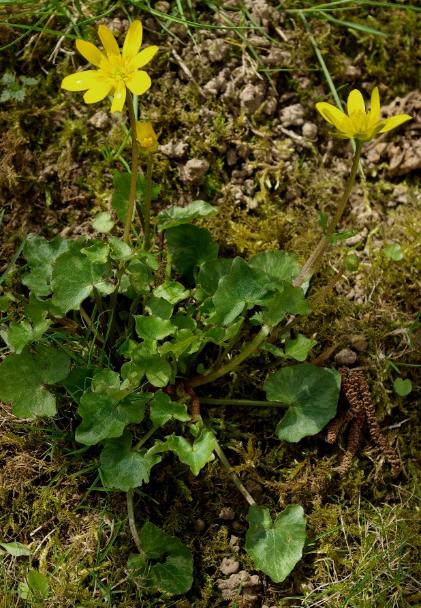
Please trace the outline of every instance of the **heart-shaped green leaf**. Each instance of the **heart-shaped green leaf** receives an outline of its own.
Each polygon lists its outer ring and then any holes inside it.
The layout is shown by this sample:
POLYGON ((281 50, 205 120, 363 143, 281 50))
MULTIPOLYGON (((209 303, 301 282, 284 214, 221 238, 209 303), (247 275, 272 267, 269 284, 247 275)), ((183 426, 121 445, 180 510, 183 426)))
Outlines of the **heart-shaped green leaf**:
POLYGON ((157 454, 152 454, 144 450, 138 451, 132 450, 132 434, 126 431, 123 436, 116 439, 109 439, 104 442, 105 446, 100 457, 100 466, 99 470, 102 482, 105 487, 112 488, 127 492, 149 481, 149 477, 152 467, 160 461, 161 457, 157 454))
POLYGON ((41 297, 48 296, 51 292, 51 288, 50 283, 54 264, 57 258, 68 249, 68 242, 58 237, 50 241, 36 235, 30 235, 26 238, 23 250, 23 254, 28 263, 31 271, 22 277, 22 283, 28 287, 34 295, 41 297))
POLYGON ((78 310, 82 302, 93 293, 94 288, 100 293, 105 295, 112 293, 114 287, 108 280, 108 268, 106 264, 96 263, 90 260, 81 250, 83 247, 83 243, 74 243, 68 251, 63 254, 56 260, 53 271, 52 284, 53 292, 53 304, 65 314, 70 310, 78 310))
POLYGON ((177 329, 171 322, 169 319, 161 319, 160 317, 139 315, 135 316, 136 330, 139 337, 148 340, 160 340, 165 338, 170 335, 175 333, 177 329))
POLYGON ((261 275, 255 270, 245 261, 241 258, 237 257, 232 262, 230 272, 219 280, 218 286, 212 298, 216 310, 215 322, 225 325, 229 325, 246 309, 251 307, 260 302, 267 293, 268 289, 260 283, 261 275))
POLYGON ((292 283, 293 279, 300 273, 300 267, 295 256, 287 252, 275 250, 277 251, 267 251, 259 253, 252 257, 249 262, 251 267, 265 274, 272 289, 278 285, 282 288, 284 282, 292 283))
POLYGON ((32 325, 28 321, 24 320, 17 323, 11 322, 10 325, 0 329, 0 334, 2 338, 8 346, 11 351, 15 353, 20 354, 27 345, 32 343, 38 341, 47 330, 51 324, 50 320, 44 318, 44 319, 32 325))
POLYGON ((297 442, 305 436, 313 435, 321 431, 328 422, 335 416, 340 389, 340 375, 336 371, 307 364, 302 364, 294 366, 282 368, 267 379, 264 385, 268 401, 278 401, 289 406, 288 410, 276 427, 277 438, 292 442, 297 442))
POLYGON ((168 229, 165 233, 169 250, 174 267, 181 275, 185 276, 191 281, 193 277, 193 271, 195 267, 206 261, 216 259, 218 254, 218 246, 207 229, 194 226, 190 224, 184 224, 168 229))
POLYGON ((306 525, 303 508, 298 505, 289 505, 273 522, 268 508, 261 506, 254 505, 250 507, 247 519, 249 526, 246 536, 245 549, 252 558, 256 567, 266 574, 276 583, 282 582, 290 573, 301 558, 306 536, 306 525))
POLYGON ((185 422, 190 421, 190 416, 187 411, 187 405, 171 400, 170 396, 162 391, 157 391, 150 405, 150 416, 154 427, 159 427, 164 425, 170 420, 177 420, 185 422))
POLYGON ((53 416, 56 412, 56 399, 45 386, 57 383, 65 379, 69 372, 69 359, 66 354, 53 348, 39 345, 32 351, 26 350, 19 354, 13 354, 7 357, 0 365, 0 399, 13 405, 13 412, 16 416, 26 418, 33 418, 37 416, 53 416))
POLYGON ((277 292, 265 301, 263 308, 263 321, 273 327, 280 323, 286 314, 299 314, 304 315, 310 313, 310 307, 301 288, 295 287, 285 281, 282 285, 278 283, 277 292))
POLYGON ((408 379, 396 378, 394 381, 393 386, 395 391, 398 395, 402 397, 406 396, 411 393, 412 389, 412 384, 410 380, 408 379))
POLYGON ((140 576, 143 584, 162 593, 179 594, 186 593, 191 587, 193 580, 193 561, 191 551, 177 538, 167 534, 150 522, 145 522, 139 534, 140 544, 146 556, 133 555, 129 557, 128 567, 134 571, 134 575, 140 576), (148 559, 154 560, 151 564, 148 559))
POLYGON ((160 212, 157 217, 159 229, 161 231, 183 224, 192 222, 195 219, 199 217, 206 217, 214 215, 217 211, 217 209, 205 201, 197 200, 184 207, 180 207, 174 206, 160 212))
POLYGON ((181 462, 188 465, 194 475, 198 475, 200 471, 206 464, 214 459, 214 451, 216 444, 216 440, 214 435, 211 431, 203 430, 192 444, 182 436, 171 435, 165 442, 165 449, 172 451, 177 455, 181 462))
POLYGON ((104 439, 117 437, 121 436, 126 426, 131 423, 139 423, 143 420, 145 411, 146 404, 152 396, 148 393, 144 394, 133 394, 120 401, 106 394, 88 391, 82 396, 78 410, 79 414, 83 420, 76 430, 75 437, 78 442, 87 445, 94 445, 104 439))
POLYGON ((316 341, 312 340, 301 334, 297 334, 299 335, 294 339, 286 339, 285 344, 285 352, 286 356, 290 357, 300 362, 305 361, 310 351, 316 343, 316 341))

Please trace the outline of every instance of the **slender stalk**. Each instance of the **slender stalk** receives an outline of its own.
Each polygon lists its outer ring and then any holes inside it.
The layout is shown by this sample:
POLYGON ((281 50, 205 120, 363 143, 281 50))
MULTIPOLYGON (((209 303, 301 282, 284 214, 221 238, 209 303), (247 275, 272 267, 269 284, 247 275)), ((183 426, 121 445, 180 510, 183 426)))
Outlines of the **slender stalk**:
POLYGON ((127 494, 127 506, 129 527, 134 541, 140 555, 145 555, 145 554, 141 546, 140 540, 137 529, 135 519, 133 501, 133 490, 130 490, 127 494))
POLYGON ((133 104, 133 98, 129 91, 127 91, 127 106, 129 115, 132 141, 132 150, 131 173, 129 197, 124 229, 123 239, 126 243, 130 244, 130 231, 133 219, 137 190, 137 181, 139 161, 139 146, 136 137, 136 119, 133 104))
POLYGON ((134 448, 134 451, 139 450, 149 439, 156 431, 158 429, 154 426, 155 427, 151 427, 147 433, 138 441, 134 448))
POLYGON ((226 470, 227 470, 237 488, 244 497, 249 505, 255 505, 256 502, 233 470, 228 460, 219 443, 216 440, 215 448, 215 452, 226 470))
POLYGON ((236 406, 259 407, 278 407, 285 408, 290 407, 286 404, 274 401, 253 400, 239 399, 234 399, 226 398, 228 399, 204 398, 200 397, 200 403, 205 405, 220 406, 227 406, 232 405, 236 406))
POLYGON ((152 174, 153 158, 153 154, 149 152, 147 155, 146 180, 145 196, 144 200, 143 209, 143 217, 144 227, 145 245, 144 245, 146 252, 150 247, 150 235, 151 231, 150 218, 151 205, 152 193, 152 174))
POLYGON ((226 364, 214 371, 204 375, 196 376, 187 383, 193 387, 203 385, 212 382, 237 368, 240 364, 257 350, 260 345, 268 336, 271 330, 269 326, 263 325, 261 329, 251 341, 246 344, 239 354, 226 364))
POLYGON ((347 182, 345 190, 336 211, 327 228, 326 231, 305 263, 299 274, 293 281, 294 286, 299 287, 315 273, 322 259, 324 253, 331 241, 331 238, 344 212, 354 185, 356 176, 358 169, 362 146, 362 142, 357 140, 356 148, 350 175, 347 182))
POLYGON ((104 339, 103 338, 99 333, 98 328, 92 321, 89 315, 86 311, 82 306, 80 306, 79 311, 81 316, 84 320, 89 328, 93 333, 94 335, 94 341, 98 341, 103 344, 104 343, 104 339))

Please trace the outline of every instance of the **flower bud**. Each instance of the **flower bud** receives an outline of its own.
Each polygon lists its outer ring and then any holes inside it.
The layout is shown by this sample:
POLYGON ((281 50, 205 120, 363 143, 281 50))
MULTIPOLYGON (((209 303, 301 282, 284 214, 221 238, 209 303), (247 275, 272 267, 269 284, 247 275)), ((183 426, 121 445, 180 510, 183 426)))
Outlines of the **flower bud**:
POLYGON ((146 152, 152 153, 157 151, 158 145, 157 135, 154 130, 151 122, 147 120, 142 120, 136 122, 136 138, 139 144, 141 149, 146 152))

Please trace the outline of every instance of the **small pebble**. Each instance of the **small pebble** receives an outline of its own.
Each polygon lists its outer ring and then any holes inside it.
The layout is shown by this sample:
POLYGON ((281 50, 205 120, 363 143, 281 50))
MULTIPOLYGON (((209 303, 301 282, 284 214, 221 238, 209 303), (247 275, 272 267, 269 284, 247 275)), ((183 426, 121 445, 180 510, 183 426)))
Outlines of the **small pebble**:
POLYGON ((237 560, 230 558, 223 558, 223 559, 219 568, 221 572, 225 575, 230 575, 238 572, 240 564, 237 560))
POLYGON ((198 518, 195 522, 195 527, 196 531, 201 532, 205 529, 206 525, 204 521, 202 519, 198 518))
POLYGON ((348 348, 345 348, 341 350, 335 355, 335 362, 339 364, 340 365, 351 365, 355 363, 357 359, 357 354, 352 350, 348 348))
POLYGON ((230 507, 223 507, 220 512, 219 514, 219 518, 223 520, 233 520, 235 517, 235 511, 230 507))
POLYGON ((200 184, 203 180, 206 173, 209 168, 209 162, 203 159, 191 159, 181 168, 181 178, 184 183, 189 184, 200 184))
POLYGON ((318 130, 317 126, 313 123, 308 121, 303 124, 302 131, 303 136, 308 139, 312 141, 313 141, 317 138, 318 130))

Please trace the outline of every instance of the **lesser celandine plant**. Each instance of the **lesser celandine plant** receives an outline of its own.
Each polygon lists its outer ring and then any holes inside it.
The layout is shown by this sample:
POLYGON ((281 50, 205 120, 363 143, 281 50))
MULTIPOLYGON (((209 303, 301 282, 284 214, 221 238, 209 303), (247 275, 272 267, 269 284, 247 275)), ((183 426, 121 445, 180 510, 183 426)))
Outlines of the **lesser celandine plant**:
POLYGON ((267 507, 257 504, 230 467, 204 406, 270 407, 283 410, 274 432, 280 440, 294 442, 319 432, 335 416, 340 387, 339 372, 304 363, 314 342, 302 335, 291 337, 288 322, 291 316, 308 315, 311 309, 306 296, 307 284, 335 232, 353 185, 363 142, 404 122, 407 116, 381 120, 377 88, 373 92, 370 112, 366 114, 361 94, 352 90, 348 102, 348 116, 326 102, 316 106, 341 137, 356 138, 357 146, 350 177, 341 201, 318 246, 302 268, 292 253, 268 250, 249 259, 218 257, 218 246, 207 229, 195 225, 195 220, 217 213, 215 208, 203 201, 162 211, 151 218, 151 203, 160 190, 152 181, 152 159, 158 148, 157 137, 150 121, 137 119, 133 96, 145 94, 152 82, 143 69, 159 49, 154 45, 141 50, 142 28, 140 21, 131 23, 121 51, 112 33, 102 24, 98 31, 104 51, 85 41, 77 40, 77 50, 98 69, 78 72, 63 79, 63 89, 85 92, 84 100, 91 104, 112 95, 111 111, 122 111, 126 103, 132 135, 132 172, 115 174, 112 207, 123 228, 116 227, 110 214, 100 214, 93 222, 99 237, 67 240, 58 236, 51 241, 29 234, 22 247, 26 263, 20 270, 26 293, 9 297, 20 304, 23 316, 19 321, 13 312, 6 314, 0 333, 10 353, 0 365, 0 398, 13 405, 13 412, 19 417, 55 416, 59 402, 68 399, 74 404, 77 421, 75 440, 84 446, 100 446, 99 474, 105 488, 127 493, 128 517, 137 553, 129 557, 129 567, 145 588, 182 595, 192 586, 193 564, 189 548, 148 521, 136 526, 133 492, 148 482, 156 466, 171 452, 196 475, 216 456, 232 475, 234 482, 249 504, 248 524, 245 546, 256 566, 277 582, 284 580, 301 557, 305 539, 305 520, 302 506, 293 503, 273 519, 267 507), (214 383, 260 351, 286 362, 278 371, 268 373, 263 385, 266 400, 246 400, 225 397, 214 383), (164 233, 166 246, 159 245, 154 233, 164 233), (138 174, 139 157, 145 161, 145 175, 138 174), (276 329, 279 345, 270 340, 276 329), (140 217, 140 227, 135 219, 136 208, 140 217))

